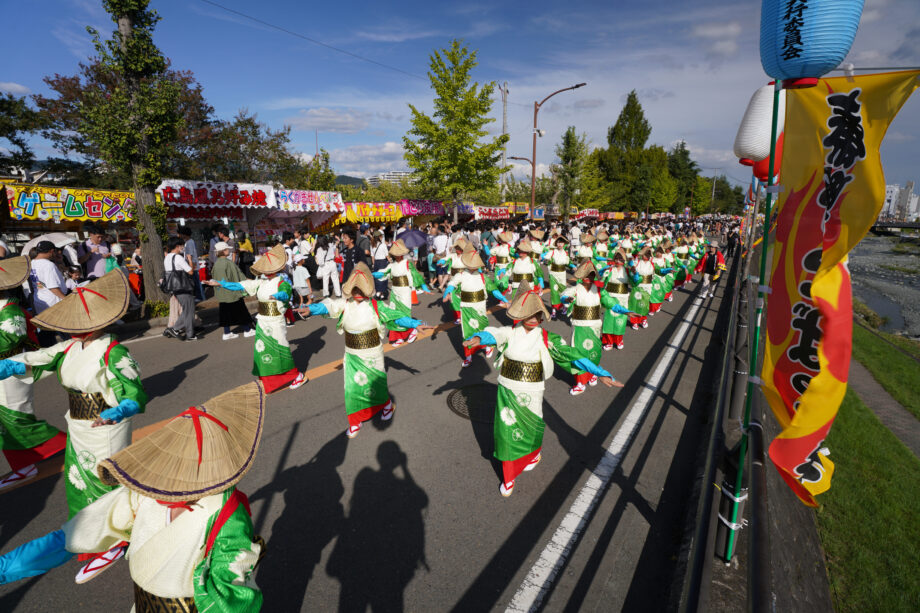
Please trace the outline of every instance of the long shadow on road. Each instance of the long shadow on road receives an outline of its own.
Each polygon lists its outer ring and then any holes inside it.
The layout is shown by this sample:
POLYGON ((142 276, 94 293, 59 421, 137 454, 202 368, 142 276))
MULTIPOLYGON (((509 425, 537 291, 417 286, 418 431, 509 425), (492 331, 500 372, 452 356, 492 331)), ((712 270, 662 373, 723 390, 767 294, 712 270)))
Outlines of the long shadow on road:
MULTIPOLYGON (((486 565, 451 610, 459 613, 474 610, 491 610, 527 560, 534 546, 535 535, 541 535, 551 524, 571 493, 585 477, 584 466, 594 467, 606 451, 606 442, 627 406, 644 385, 647 373, 651 371, 695 299, 695 296, 689 296, 635 369, 612 403, 603 413, 587 435, 582 436, 577 446, 568 449, 572 458, 554 478, 524 516, 498 551, 486 565)), ((547 426, 555 432, 571 431, 553 410, 544 414, 547 426)))
POLYGON ((151 400, 155 398, 166 396, 175 391, 188 375, 188 372, 207 359, 208 355, 206 354, 175 365, 171 369, 157 373, 149 377, 145 377, 143 380, 144 387, 147 391, 151 400))

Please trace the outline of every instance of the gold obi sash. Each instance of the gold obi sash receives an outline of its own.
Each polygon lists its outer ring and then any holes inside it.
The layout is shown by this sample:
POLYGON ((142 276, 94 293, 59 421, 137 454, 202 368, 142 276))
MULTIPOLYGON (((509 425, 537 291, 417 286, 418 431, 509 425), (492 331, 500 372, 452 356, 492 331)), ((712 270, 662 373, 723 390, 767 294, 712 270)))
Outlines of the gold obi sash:
POLYGON ((516 283, 520 283, 524 281, 527 281, 532 284, 534 280, 534 275, 531 273, 512 273, 511 278, 511 282, 516 283))
POLYGON ((135 583, 134 588, 135 613, 197 613, 198 611, 193 597, 179 598, 172 598, 157 596, 146 591, 135 583))
POLYGON ((460 296, 461 302, 472 303, 477 302, 481 302, 486 300, 486 295, 484 290, 479 290, 475 291, 461 291, 460 296))
POLYGON ((510 258, 506 256, 496 256, 496 264, 499 265, 503 265, 507 264, 510 260, 510 258))
POLYGON ((102 393, 85 393, 74 390, 67 389, 69 397, 69 409, 71 418, 77 420, 94 420, 100 416, 101 411, 110 408, 104 399, 102 393))
POLYGON ((373 329, 358 333, 353 333, 345 332, 345 342, 347 348, 354 349, 369 349, 380 345, 380 336, 377 329, 373 329))
POLYGON ((608 293, 615 294, 626 294, 631 293, 628 284, 620 282, 621 283, 608 282, 605 289, 608 293))
POLYGON ((258 305, 258 314, 264 316, 282 316, 283 314, 275 301, 267 302, 262 302, 260 301, 258 305))
POLYGON ((459 268, 452 268, 450 272, 451 275, 457 275, 463 271, 465 269, 461 267, 459 268))
POLYGON ((648 284, 652 283, 653 279, 653 275, 642 275, 640 278, 640 283, 647 284, 648 284))
POLYGON ((559 264, 551 263, 549 267, 551 272, 565 272, 566 270, 566 265, 562 264, 559 264))
POLYGON ((580 320, 584 321, 589 320, 596 320, 600 319, 600 305, 586 306, 575 305, 572 310, 571 319, 574 320, 580 320))
POLYGON ((543 366, 542 362, 521 362, 507 358, 503 358, 500 375, 506 378, 522 382, 543 382, 543 366))
POLYGON ((399 276, 391 276, 390 279, 391 285, 394 287, 406 287, 410 286, 410 282, 408 276, 404 275, 399 276))

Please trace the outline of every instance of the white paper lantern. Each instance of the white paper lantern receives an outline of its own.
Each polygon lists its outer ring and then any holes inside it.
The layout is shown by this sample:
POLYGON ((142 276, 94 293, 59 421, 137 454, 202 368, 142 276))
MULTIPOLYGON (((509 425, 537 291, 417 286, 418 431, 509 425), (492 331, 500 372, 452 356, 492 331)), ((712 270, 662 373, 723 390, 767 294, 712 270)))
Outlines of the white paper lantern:
MULTIPOLYGON (((738 130, 734 144, 734 153, 739 159, 741 164, 749 166, 769 156, 772 116, 774 85, 766 85, 755 91, 748 105, 738 130)), ((783 131, 784 127, 785 105, 785 90, 781 90, 779 100, 777 134, 783 131)))

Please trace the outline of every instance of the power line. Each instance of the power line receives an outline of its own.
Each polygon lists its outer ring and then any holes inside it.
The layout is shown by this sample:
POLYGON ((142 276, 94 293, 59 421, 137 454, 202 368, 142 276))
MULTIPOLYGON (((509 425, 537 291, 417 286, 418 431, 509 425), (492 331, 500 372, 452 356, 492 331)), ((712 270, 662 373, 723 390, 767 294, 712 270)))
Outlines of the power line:
POLYGON ((363 61, 397 72, 416 79, 425 80, 425 77, 411 73, 396 67, 382 63, 377 61, 331 45, 304 35, 273 24, 252 16, 233 9, 229 8, 211 0, 200 0, 200 1, 225 11, 239 16, 259 24, 279 31, 348 56, 363 61))

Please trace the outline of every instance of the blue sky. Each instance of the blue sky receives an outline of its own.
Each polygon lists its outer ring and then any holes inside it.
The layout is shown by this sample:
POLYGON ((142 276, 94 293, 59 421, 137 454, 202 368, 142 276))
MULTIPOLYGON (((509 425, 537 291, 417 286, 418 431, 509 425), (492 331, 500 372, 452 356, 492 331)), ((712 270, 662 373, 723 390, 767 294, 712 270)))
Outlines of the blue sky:
MULTIPOLYGON (((161 17, 154 40, 177 69, 192 69, 219 116, 229 118, 244 106, 275 128, 291 124, 294 148, 308 155, 314 151, 314 129, 319 131, 319 145, 330 151, 336 172, 361 176, 405 168, 400 141, 408 126, 408 102, 430 111, 432 95, 426 76, 429 54, 456 36, 478 51, 477 81, 507 81, 510 91, 508 113, 509 155, 530 156, 533 101, 561 87, 587 81, 587 87, 555 96, 540 112, 540 128, 547 130, 538 145, 539 173, 553 160, 553 149, 568 124, 585 133, 596 146, 605 145, 607 128, 614 123, 629 89, 636 89, 653 128, 651 141, 666 147, 683 138, 706 174, 723 173, 744 182, 750 176, 731 154, 736 128, 752 91, 767 81, 760 66, 758 48, 760 2, 724 0, 491 3, 421 2, 318 2, 217 0, 220 4, 403 71, 389 70, 249 21, 200 0, 152 0, 161 17)), ((5 60, 0 76, 0 90, 21 94, 47 92, 42 77, 55 73, 72 74, 92 50, 85 26, 89 24, 107 33, 113 28, 98 0, 6 0, 3 13, 17 34, 0 39, 0 52, 5 60)), ((849 58, 856 66, 920 66, 920 3, 915 0, 867 0, 862 22, 849 58)), ((888 183, 920 180, 920 93, 909 101, 889 132, 882 152, 888 183)), ((501 132, 501 102, 496 91, 492 132, 501 132)), ((39 158, 53 153, 42 142, 34 143, 39 158)))

